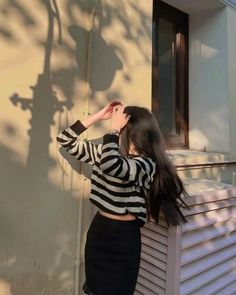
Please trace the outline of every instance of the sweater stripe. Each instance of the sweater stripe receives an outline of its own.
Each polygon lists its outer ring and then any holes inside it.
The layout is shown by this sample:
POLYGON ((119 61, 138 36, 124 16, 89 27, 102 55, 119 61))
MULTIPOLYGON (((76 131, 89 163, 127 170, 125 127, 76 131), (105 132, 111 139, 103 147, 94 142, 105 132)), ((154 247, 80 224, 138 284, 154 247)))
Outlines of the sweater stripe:
POLYGON ((135 190, 130 190, 126 192, 122 192, 122 193, 116 188, 109 186, 104 183, 99 182, 93 179, 91 181, 91 187, 95 189, 96 187, 99 188, 99 192, 104 193, 106 192, 111 195, 115 197, 119 197, 119 199, 125 201, 125 199, 129 198, 130 197, 134 197, 138 196, 137 192, 133 191, 135 190))
MULTIPOLYGON (((60 132, 57 138, 58 143, 64 148, 73 156, 78 160, 89 164, 94 165, 96 161, 100 161, 100 157, 98 153, 100 152, 101 155, 101 144, 99 145, 93 143, 89 141, 83 140, 81 140, 78 136, 80 131, 78 130, 79 126, 80 125, 76 126, 77 130, 77 134, 71 127, 71 126, 60 132)), ((86 129, 81 124, 81 131, 86 129)))
POLYGON ((121 198, 112 196, 112 199, 111 196, 106 192, 100 192, 100 194, 97 190, 93 189, 91 191, 91 195, 93 199, 94 197, 95 196, 101 198, 101 199, 110 204, 124 209, 129 206, 135 208, 136 208, 137 206, 138 210, 142 208, 144 212, 146 210, 144 202, 140 202, 138 198, 137 197, 127 198, 121 198), (124 207, 124 200, 126 203, 126 207, 124 207), (129 201, 130 200, 132 201, 129 201))

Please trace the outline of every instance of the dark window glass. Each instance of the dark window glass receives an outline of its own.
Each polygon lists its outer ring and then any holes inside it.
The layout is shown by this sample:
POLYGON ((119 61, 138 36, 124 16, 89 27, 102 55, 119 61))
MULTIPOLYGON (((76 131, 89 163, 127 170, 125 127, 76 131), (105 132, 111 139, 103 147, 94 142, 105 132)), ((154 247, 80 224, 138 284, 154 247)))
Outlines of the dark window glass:
POLYGON ((165 137, 167 145, 175 147, 188 147, 188 15, 172 7, 161 1, 154 1, 153 26, 153 83, 152 87, 153 93, 152 104, 153 110, 159 122, 162 131, 165 137))

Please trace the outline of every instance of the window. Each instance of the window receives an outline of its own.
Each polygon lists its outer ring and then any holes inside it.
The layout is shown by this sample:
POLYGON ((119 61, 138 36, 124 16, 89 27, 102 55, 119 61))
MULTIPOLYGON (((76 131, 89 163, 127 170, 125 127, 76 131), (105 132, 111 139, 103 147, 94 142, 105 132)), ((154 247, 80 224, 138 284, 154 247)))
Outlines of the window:
POLYGON ((188 148, 188 15, 181 11, 161 1, 154 0, 153 15, 153 60, 152 83, 152 109, 158 120, 161 129, 163 133, 168 147, 177 148, 188 148))

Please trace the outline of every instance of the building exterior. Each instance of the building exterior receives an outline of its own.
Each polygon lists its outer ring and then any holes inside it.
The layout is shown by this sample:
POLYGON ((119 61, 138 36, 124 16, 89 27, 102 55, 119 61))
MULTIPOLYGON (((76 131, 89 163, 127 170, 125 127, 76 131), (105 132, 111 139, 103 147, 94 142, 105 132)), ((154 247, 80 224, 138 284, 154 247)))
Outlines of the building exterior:
MULTIPOLYGON (((166 139, 167 149, 192 196, 190 203, 193 209, 187 225, 167 228, 163 218, 159 225, 148 224, 143 230, 143 249, 140 273, 135 295, 152 295, 156 294, 177 295, 236 294, 236 274, 235 269, 236 251, 235 222, 236 216, 235 203, 236 163, 236 96, 236 1, 202 0, 126 1, 96 0, 34 1, 34 5, 25 0, 2 0, 0 4, 0 33, 1 45, 0 64, 1 96, 0 121, 0 157, 1 163, 0 208, 0 294, 8 295, 55 294, 71 295, 82 294, 81 288, 84 280, 83 252, 87 228, 96 209, 88 202, 90 169, 59 151, 55 138, 61 128, 96 111, 110 100, 117 98, 130 105, 141 105, 152 109, 157 116, 166 139)), ((98 141, 108 127, 108 121, 102 125, 91 127, 84 136, 98 141)))

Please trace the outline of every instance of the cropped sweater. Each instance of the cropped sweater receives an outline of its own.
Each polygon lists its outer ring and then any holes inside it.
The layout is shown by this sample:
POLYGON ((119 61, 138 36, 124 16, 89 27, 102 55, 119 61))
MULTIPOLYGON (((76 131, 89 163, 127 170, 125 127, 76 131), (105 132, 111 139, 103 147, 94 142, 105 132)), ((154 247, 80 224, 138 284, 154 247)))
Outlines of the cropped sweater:
POLYGON ((117 135, 108 133, 104 135, 102 144, 95 144, 90 141, 80 139, 79 135, 86 130, 80 121, 76 121, 75 123, 59 133, 57 140, 61 146, 67 150, 70 154, 80 161, 87 163, 93 166, 91 178, 91 190, 89 199, 95 206, 104 211, 112 214, 123 215, 129 213, 135 215, 141 226, 143 226, 147 220, 146 197, 152 183, 156 168, 156 164, 151 158, 141 156, 123 157, 119 152, 119 136, 117 135))

